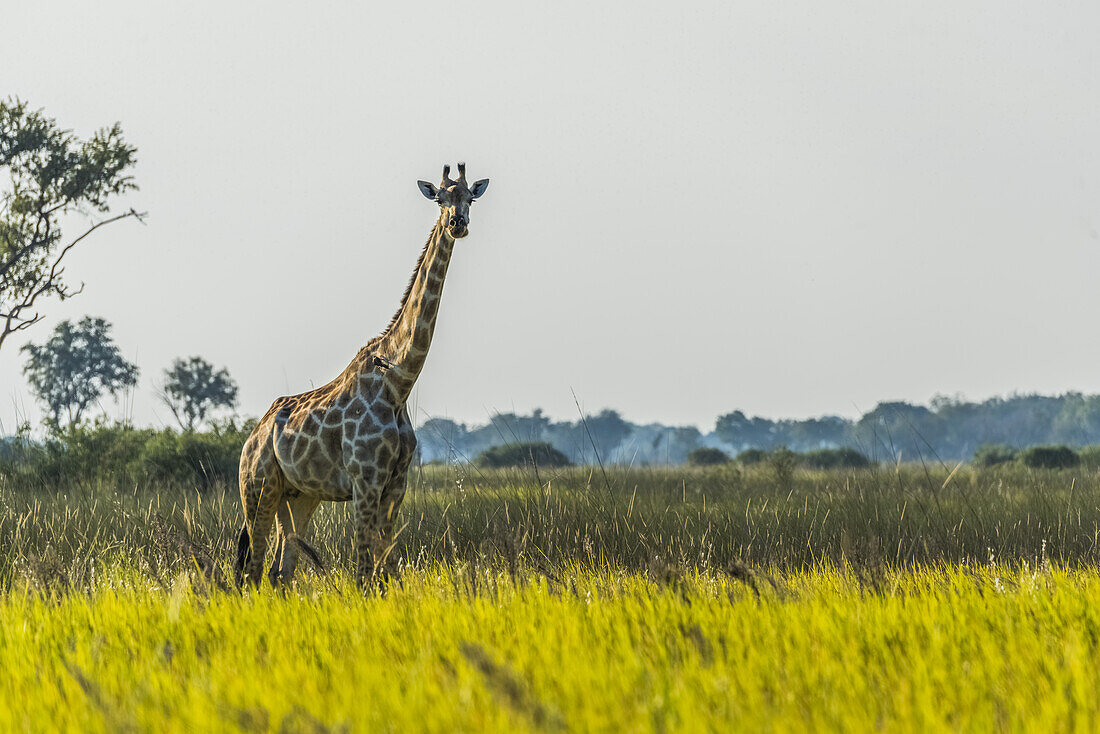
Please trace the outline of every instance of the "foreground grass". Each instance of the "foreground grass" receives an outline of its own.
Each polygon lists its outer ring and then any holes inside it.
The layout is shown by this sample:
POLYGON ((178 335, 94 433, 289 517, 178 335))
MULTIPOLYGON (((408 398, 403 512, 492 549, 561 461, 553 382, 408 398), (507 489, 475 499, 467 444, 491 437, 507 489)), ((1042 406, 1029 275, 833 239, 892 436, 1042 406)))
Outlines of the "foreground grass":
POLYGON ((852 471, 779 473, 757 468, 483 471, 468 467, 428 469, 414 475, 393 554, 404 571, 386 597, 360 595, 351 582, 352 523, 347 505, 323 505, 309 533, 326 567, 302 570, 298 583, 284 594, 267 587, 241 595, 224 582, 241 511, 233 487, 103 483, 0 475, 0 731, 238 730, 253 731, 512 731, 516 730, 711 731, 1090 729, 1098 718, 1100 636, 1100 474, 1087 469, 1043 472, 901 465, 852 471))
POLYGON ((778 577, 667 572, 625 573, 576 569, 563 578, 439 565, 407 573, 385 598, 360 596, 342 573, 333 578, 311 577, 285 595, 266 589, 244 595, 211 589, 196 577, 180 574, 168 588, 154 588, 143 575, 122 569, 111 570, 86 593, 55 593, 18 585, 0 596, 1 730, 34 730, 457 731, 573 730, 638 731, 1020 729, 1043 731, 1090 728, 1099 714, 1100 572, 970 566, 887 572, 875 580, 824 568, 778 577))

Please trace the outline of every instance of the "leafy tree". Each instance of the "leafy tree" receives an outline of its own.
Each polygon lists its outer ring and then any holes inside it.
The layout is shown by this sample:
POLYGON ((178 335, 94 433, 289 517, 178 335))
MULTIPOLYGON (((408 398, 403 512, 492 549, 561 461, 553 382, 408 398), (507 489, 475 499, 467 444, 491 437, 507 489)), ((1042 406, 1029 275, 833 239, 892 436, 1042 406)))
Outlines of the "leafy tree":
POLYGON ((522 416, 513 412, 505 413, 496 413, 490 419, 489 424, 479 430, 483 433, 483 437, 491 444, 502 441, 509 442, 537 441, 542 440, 551 420, 544 415, 542 409, 535 409, 530 416, 522 416))
POLYGON ((65 283, 63 261, 68 252, 98 228, 127 217, 141 218, 134 210, 108 217, 110 199, 136 187, 128 173, 134 164, 136 149, 126 144, 118 124, 100 130, 87 140, 81 140, 38 111, 29 110, 25 103, 14 99, 0 102, 0 170, 10 182, 9 188, 0 190, 0 348, 9 335, 28 328, 44 317, 37 309, 38 300, 55 296, 62 300, 80 294, 84 285, 75 288, 65 283), (82 216, 88 226, 74 238, 64 236, 60 221, 71 222, 74 214, 82 216))
POLYGON ((451 461, 456 460, 467 461, 469 456, 467 443, 468 439, 466 425, 447 418, 430 418, 417 429, 418 450, 423 459, 429 461, 451 461))
POLYGON ((855 427, 856 441, 858 445, 870 447, 875 455, 881 455, 893 460, 900 458, 910 461, 918 461, 936 456, 943 446, 943 419, 939 414, 925 407, 902 402, 882 402, 860 418, 855 427))
POLYGON ((88 406, 96 401, 105 393, 115 396, 120 390, 137 384, 138 368, 124 359, 109 335, 111 325, 103 319, 85 316, 75 326, 67 320, 58 324, 51 338, 42 345, 26 344, 21 349, 28 354, 24 371, 38 399, 49 411, 48 423, 58 428, 63 414, 70 426, 77 424, 88 406))
POLYGON ((176 359, 171 367, 165 371, 166 378, 160 397, 184 430, 191 431, 204 420, 210 410, 218 408, 233 408, 236 404, 238 387, 225 368, 216 371, 212 364, 200 357, 194 356, 187 359, 176 359))
POLYGON ((685 463, 688 453, 697 448, 702 437, 700 431, 694 426, 665 427, 654 443, 654 455, 660 463, 673 464, 685 463))
POLYGON ((735 447, 745 447, 770 448, 773 441, 774 425, 773 421, 758 417, 749 418, 740 410, 725 415, 719 416, 716 421, 715 432, 721 441, 735 447))
POLYGON ((851 423, 845 419, 837 416, 822 416, 824 417, 788 422, 783 427, 783 440, 788 441, 790 445, 806 449, 821 449, 842 447, 849 438, 851 423))
POLYGON ((616 410, 605 409, 596 415, 587 418, 585 422, 593 440, 596 444, 602 456, 607 456, 619 446, 625 438, 631 434, 632 430, 631 424, 624 420, 616 410))
POLYGON ((544 433, 550 422, 549 418, 543 415, 541 410, 536 410, 529 416, 522 416, 511 412, 493 414, 487 424, 477 427, 472 427, 465 435, 465 457, 474 458, 481 452, 495 445, 514 443, 542 441, 547 439, 544 433))
POLYGON ((1079 393, 1068 393, 1061 398, 1061 409, 1052 422, 1050 439, 1052 442, 1065 443, 1072 445, 1083 445, 1094 441, 1096 436, 1100 436, 1100 395, 1083 395, 1079 393))
POLYGON ((730 462, 730 456, 720 449, 708 447, 700 447, 690 452, 687 456, 687 463, 696 466, 705 466, 726 464, 730 462))

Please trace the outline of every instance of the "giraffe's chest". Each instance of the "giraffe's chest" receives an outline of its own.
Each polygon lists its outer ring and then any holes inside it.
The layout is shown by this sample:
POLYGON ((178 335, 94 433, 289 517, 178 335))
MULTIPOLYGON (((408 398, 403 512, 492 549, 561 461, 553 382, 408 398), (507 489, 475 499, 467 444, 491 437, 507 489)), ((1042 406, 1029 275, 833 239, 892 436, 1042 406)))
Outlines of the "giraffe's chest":
POLYGON ((384 475, 406 468, 415 453, 416 442, 410 418, 404 405, 395 407, 387 403, 381 402, 373 405, 365 405, 354 410, 344 425, 345 458, 349 464, 367 463, 384 475))
POLYGON ((357 477, 369 478, 373 482, 386 483, 389 478, 406 470, 415 453, 416 442, 408 412, 404 405, 396 406, 378 394, 361 391, 353 394, 344 394, 328 405, 300 406, 288 418, 275 437, 275 451, 290 484, 299 491, 330 500, 348 500, 357 477))

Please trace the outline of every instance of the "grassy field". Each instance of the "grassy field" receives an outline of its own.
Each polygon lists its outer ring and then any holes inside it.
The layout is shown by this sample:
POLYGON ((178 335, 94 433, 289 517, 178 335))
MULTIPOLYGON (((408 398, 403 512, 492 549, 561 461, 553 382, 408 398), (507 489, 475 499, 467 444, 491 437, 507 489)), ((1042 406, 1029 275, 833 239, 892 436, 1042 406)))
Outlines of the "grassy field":
POLYGON ((750 468, 483 472, 470 467, 426 469, 414 476, 396 548, 403 572, 385 596, 358 594, 351 581, 350 515, 343 505, 320 510, 312 538, 326 561, 284 592, 265 587, 242 595, 226 584, 231 541, 241 516, 231 487, 50 485, 0 477, 0 696, 0 730, 244 730, 249 731, 742 730, 1088 729, 1097 718, 1100 644, 1100 574, 1097 570, 1100 476, 1088 470, 1048 472, 908 466, 819 473, 764 466, 750 468))

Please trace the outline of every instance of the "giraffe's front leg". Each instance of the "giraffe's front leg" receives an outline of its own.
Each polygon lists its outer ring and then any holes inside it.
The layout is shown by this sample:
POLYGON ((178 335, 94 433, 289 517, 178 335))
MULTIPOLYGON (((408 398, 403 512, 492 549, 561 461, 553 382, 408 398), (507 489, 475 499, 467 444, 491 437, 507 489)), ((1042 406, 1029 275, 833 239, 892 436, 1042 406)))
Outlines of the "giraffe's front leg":
POLYGON ((375 577, 377 564, 379 560, 379 506, 383 488, 376 469, 369 467, 362 467, 353 479, 353 500, 355 508, 355 543, 357 574, 356 578, 358 587, 365 592, 375 577))
POLYGON ((397 468, 387 483, 381 496, 379 510, 379 540, 383 555, 380 560, 382 577, 382 583, 387 583, 391 572, 396 571, 397 554, 393 551, 396 539, 393 532, 399 510, 404 498, 406 490, 408 464, 397 468))

